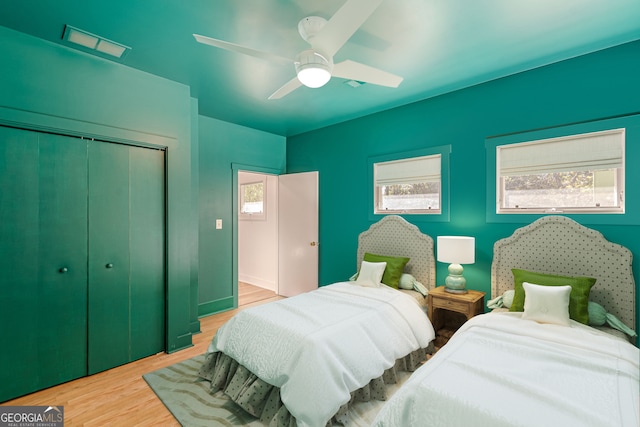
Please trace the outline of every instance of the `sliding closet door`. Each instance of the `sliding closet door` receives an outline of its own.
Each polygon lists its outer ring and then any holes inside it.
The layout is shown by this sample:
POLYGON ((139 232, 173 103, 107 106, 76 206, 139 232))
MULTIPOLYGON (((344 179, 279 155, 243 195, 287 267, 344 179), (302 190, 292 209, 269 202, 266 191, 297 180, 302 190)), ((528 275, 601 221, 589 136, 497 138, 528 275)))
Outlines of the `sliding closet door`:
POLYGON ((32 317, 37 310, 33 302, 38 290, 38 273, 37 262, 39 242, 38 235, 39 224, 38 165, 38 143, 36 134, 8 128, 0 127, 0 339, 4 344, 0 356, 0 401, 35 390, 38 383, 37 375, 32 371, 37 365, 37 322, 32 317), (25 332, 33 335, 32 339, 25 338, 25 332))
POLYGON ((123 145, 95 142, 90 142, 89 147, 89 220, 88 224, 89 238, 88 280, 89 287, 88 296, 89 300, 88 317, 89 321, 88 334, 89 370, 90 374, 123 364, 129 361, 129 242, 129 148, 123 145))
POLYGON ((23 130, 0 127, 0 340, 3 344, 0 354, 0 401, 14 397, 85 375, 86 369, 86 142, 76 138, 56 136, 23 130))
POLYGON ((130 151, 130 252, 131 268, 130 272, 131 290, 131 361, 160 352, 165 349, 165 207, 164 151, 132 147, 130 151))
POLYGON ((89 373, 95 373, 164 350, 165 297, 164 278, 164 157, 161 151, 108 143, 92 142, 89 147, 89 373))
POLYGON ((38 283, 37 348, 41 387, 46 387, 87 375, 87 338, 86 334, 87 322, 87 261, 87 141, 77 138, 46 134, 39 134, 40 166, 39 180, 40 200, 38 283))

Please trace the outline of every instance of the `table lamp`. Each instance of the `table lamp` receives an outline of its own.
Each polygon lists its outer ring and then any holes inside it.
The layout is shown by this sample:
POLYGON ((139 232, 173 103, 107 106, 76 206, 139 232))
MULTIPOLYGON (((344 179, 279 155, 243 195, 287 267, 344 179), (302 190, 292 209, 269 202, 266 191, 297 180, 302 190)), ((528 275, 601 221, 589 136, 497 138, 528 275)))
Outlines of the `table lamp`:
POLYGON ((475 238, 471 237, 457 236, 437 236, 437 261, 450 263, 448 270, 449 274, 445 280, 445 292, 462 294, 467 293, 466 288, 466 280, 463 276, 463 268, 461 264, 471 264, 475 262, 475 238))

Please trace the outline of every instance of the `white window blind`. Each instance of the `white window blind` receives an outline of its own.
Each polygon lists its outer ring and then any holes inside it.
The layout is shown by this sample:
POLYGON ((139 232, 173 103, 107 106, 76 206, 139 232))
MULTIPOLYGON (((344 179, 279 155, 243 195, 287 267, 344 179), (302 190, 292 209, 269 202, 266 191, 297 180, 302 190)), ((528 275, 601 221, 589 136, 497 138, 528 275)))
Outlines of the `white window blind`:
POLYGON ((498 146, 498 157, 500 172, 500 176, 508 176, 525 175, 560 172, 613 169, 623 167, 624 129, 616 129, 607 131, 590 133, 502 146, 498 146))
POLYGON ((387 162, 375 163, 375 186, 385 186, 403 184, 410 184, 432 182, 436 181, 439 182, 441 177, 441 155, 418 157, 402 160, 396 160, 387 162))

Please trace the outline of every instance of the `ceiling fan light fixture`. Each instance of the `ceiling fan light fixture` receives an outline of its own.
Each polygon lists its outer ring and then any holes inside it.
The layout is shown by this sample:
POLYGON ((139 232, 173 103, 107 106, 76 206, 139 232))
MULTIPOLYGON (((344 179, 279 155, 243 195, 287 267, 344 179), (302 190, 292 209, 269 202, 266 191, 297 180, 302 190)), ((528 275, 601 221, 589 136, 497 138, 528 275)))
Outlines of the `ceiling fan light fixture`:
POLYGON ((311 88, 318 88, 323 86, 331 79, 332 63, 316 51, 312 49, 309 49, 299 54, 295 64, 297 76, 300 82, 304 85, 311 88))
POLYGON ((305 68, 299 69, 297 76, 301 83, 306 86, 310 88, 318 88, 323 86, 329 81, 331 76, 330 72, 326 69, 315 66, 308 66, 305 68))

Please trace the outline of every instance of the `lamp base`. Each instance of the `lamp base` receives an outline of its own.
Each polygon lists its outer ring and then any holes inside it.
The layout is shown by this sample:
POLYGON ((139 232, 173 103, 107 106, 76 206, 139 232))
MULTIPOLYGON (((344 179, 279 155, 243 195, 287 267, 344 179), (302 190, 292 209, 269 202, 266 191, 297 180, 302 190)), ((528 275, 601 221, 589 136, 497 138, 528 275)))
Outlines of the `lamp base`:
POLYGON ((445 292, 453 293, 458 294, 463 294, 467 293, 466 286, 466 279, 462 276, 463 271, 463 267, 459 264, 452 263, 448 268, 449 275, 445 278, 445 292))
POLYGON ((458 289, 450 289, 445 286, 445 292, 455 294, 465 294, 469 292, 465 289, 460 290, 458 289))

